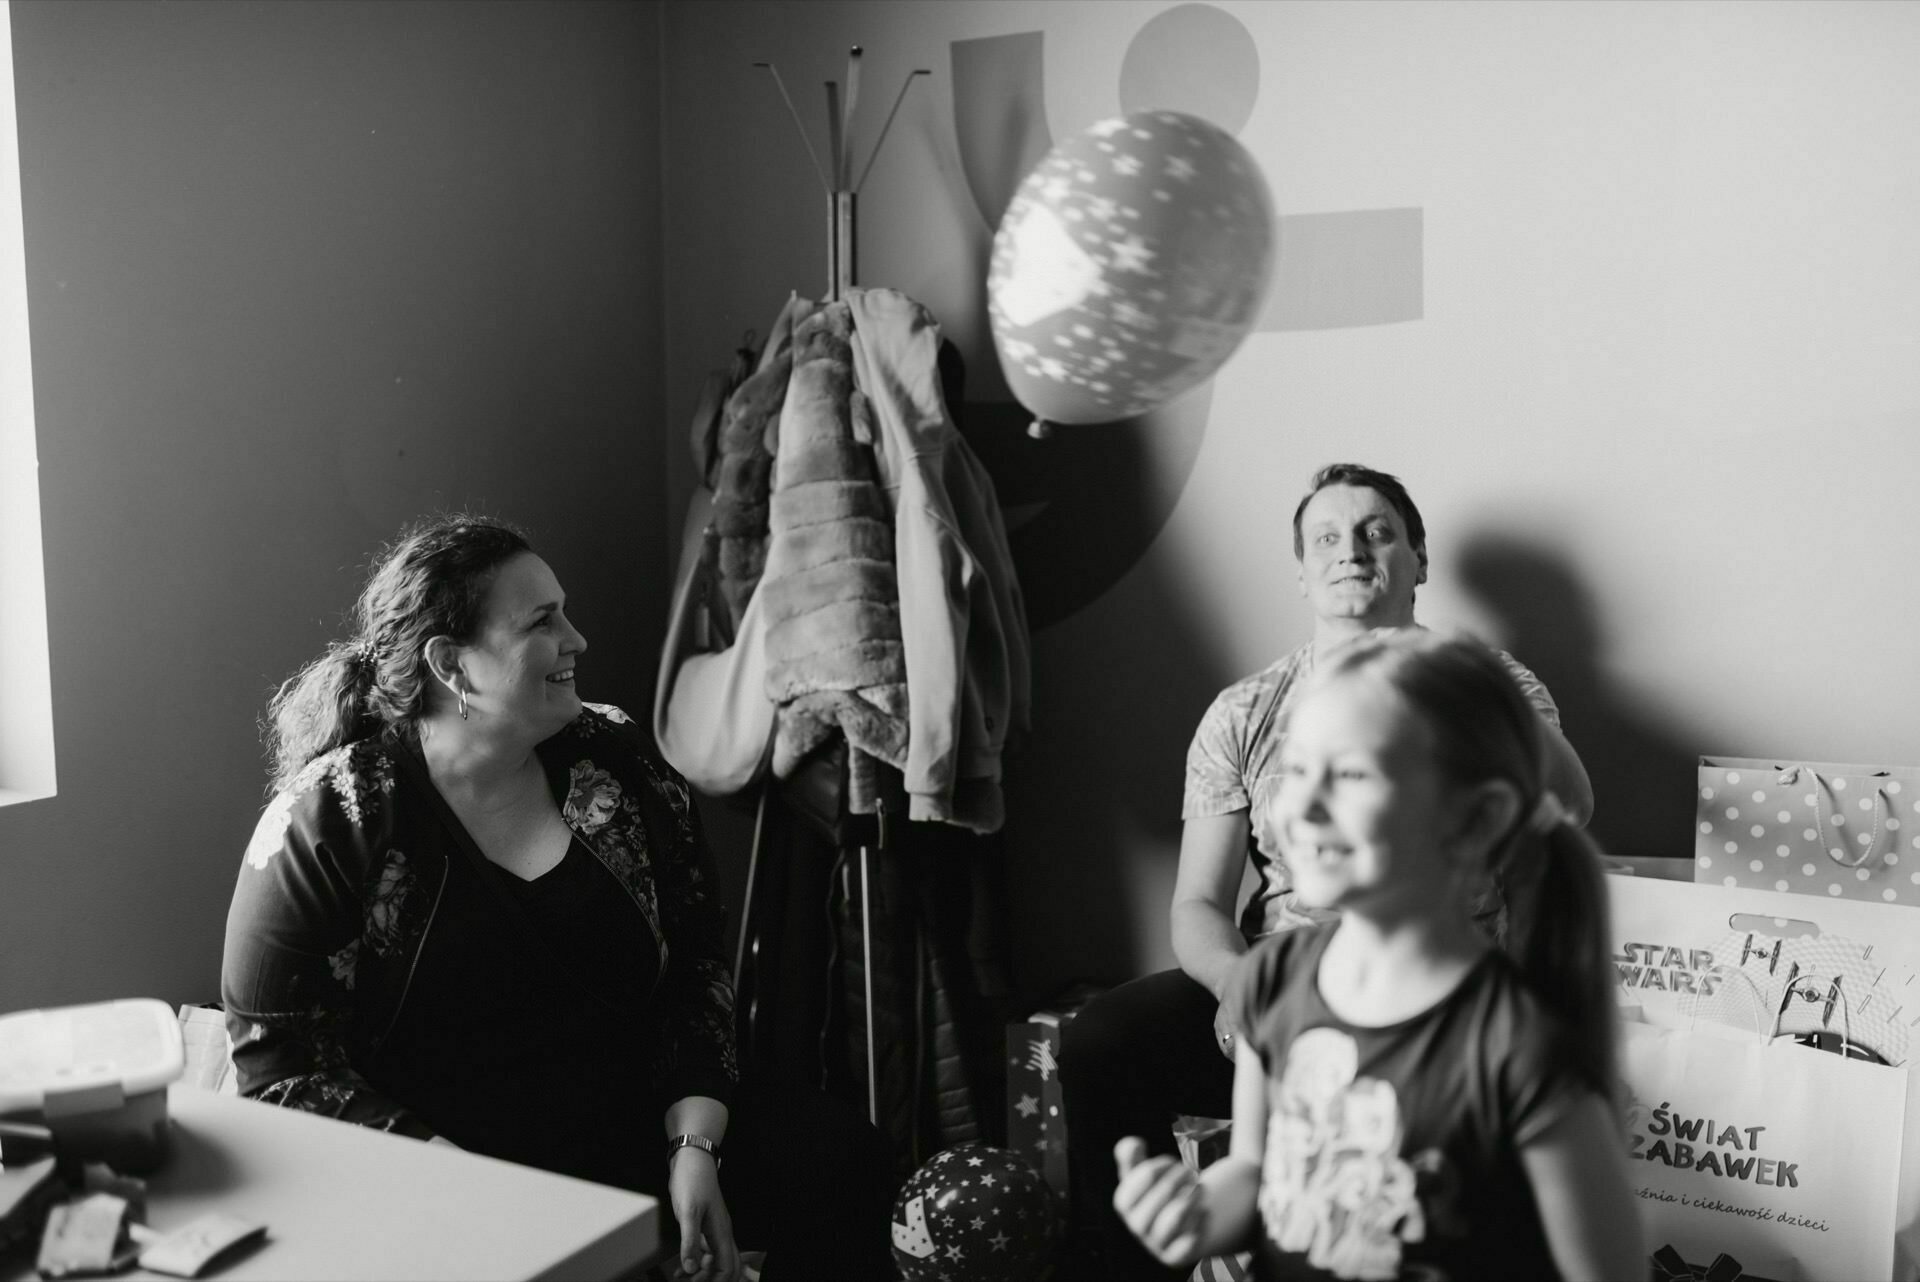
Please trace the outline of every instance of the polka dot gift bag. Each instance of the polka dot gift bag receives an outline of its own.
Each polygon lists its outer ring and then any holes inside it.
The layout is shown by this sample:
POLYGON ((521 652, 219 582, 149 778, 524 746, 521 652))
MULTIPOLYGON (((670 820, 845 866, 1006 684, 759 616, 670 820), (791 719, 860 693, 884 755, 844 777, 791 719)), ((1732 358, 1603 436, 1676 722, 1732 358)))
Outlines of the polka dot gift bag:
POLYGON ((1703 884, 1735 886, 1920 906, 1920 769, 1703 756, 1699 759, 1695 836, 1695 882, 1703 884))

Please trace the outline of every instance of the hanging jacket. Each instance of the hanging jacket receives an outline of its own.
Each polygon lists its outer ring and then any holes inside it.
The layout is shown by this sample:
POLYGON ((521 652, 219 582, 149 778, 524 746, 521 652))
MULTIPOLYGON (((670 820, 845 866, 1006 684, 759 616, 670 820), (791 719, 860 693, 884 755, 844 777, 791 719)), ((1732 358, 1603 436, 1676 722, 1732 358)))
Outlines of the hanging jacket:
POLYGON ((709 475, 715 497, 702 551, 703 568, 717 589, 720 602, 713 625, 723 643, 731 641, 763 571, 769 528, 768 504, 772 438, 790 382, 792 329, 812 310, 812 302, 791 294, 777 317, 756 368, 727 397, 710 455, 703 457, 696 442, 696 460, 709 475))
POLYGON ((717 569, 705 558, 715 500, 709 490, 694 489, 682 533, 682 555, 656 682, 653 721, 655 741, 662 756, 692 785, 710 796, 733 796, 764 779, 772 749, 775 708, 765 691, 766 640, 761 593, 750 594, 729 643, 721 641, 725 607, 715 603, 717 569))
MULTIPOLYGON (((786 716, 786 747, 775 732, 773 772, 782 779, 802 758, 826 707, 839 727, 863 726, 865 750, 850 761, 849 811, 873 814, 882 791, 870 767, 876 760, 898 768, 909 817, 993 833, 1005 822, 1000 762, 1010 736, 1030 729, 1030 653, 1024 608, 992 480, 948 415, 938 375, 939 329, 928 310, 894 290, 854 290, 834 311, 852 321, 846 356, 851 378, 799 371, 818 360, 787 350, 788 380, 774 396, 767 363, 734 394, 743 405, 777 405, 771 469, 738 464, 728 501, 733 512, 750 515, 758 505, 754 480, 773 489, 786 434, 813 443, 831 436, 840 443, 811 457, 805 474, 829 482, 825 508, 796 492, 791 522, 765 540, 765 567, 778 566, 781 579, 823 552, 803 544, 828 539, 840 561, 863 562, 883 556, 869 500, 877 494, 891 537, 898 633, 883 607, 883 575, 847 565, 830 591, 842 593, 839 610, 815 610, 776 645, 774 612, 759 597, 767 570, 759 566, 736 620, 752 632, 751 599, 766 646, 733 644, 716 654, 696 687, 673 679, 698 658, 683 648, 695 630, 674 628, 663 656, 656 732, 670 762, 711 792, 701 755, 675 751, 712 730, 711 724, 675 725, 704 701, 682 693, 713 694, 737 712, 754 677, 742 665, 765 661, 767 698, 786 716), (895 636, 905 677, 905 753, 893 738, 899 707, 888 670, 895 636), (820 659, 848 648, 869 661, 836 678, 820 659), (873 483, 863 481, 857 461, 871 452, 873 483), (832 522, 809 533, 823 511, 832 522), (858 703, 841 697, 858 688, 858 703)), ((739 767, 757 760, 760 744, 741 741, 710 778, 742 786, 739 767)), ((747 581, 744 565, 701 559, 701 570, 729 577, 734 593, 747 581)), ((726 726, 758 724, 745 714, 720 719, 726 726)), ((722 453, 743 437, 722 427, 722 453)))
POLYGON ((854 380, 873 410, 879 479, 891 501, 911 732, 904 775, 911 819, 949 822, 980 832, 995 832, 1005 820, 1000 764, 1009 734, 1030 730, 1030 653, 1024 608, 992 479, 951 422, 938 377, 939 327, 929 311, 897 290, 849 290, 854 380))
POLYGON ((766 623, 766 691, 777 707, 772 764, 776 777, 789 777, 808 755, 843 733, 850 749, 903 768, 909 756, 908 673, 904 660, 891 524, 884 494, 875 481, 868 410, 849 363, 850 324, 847 303, 827 303, 794 327, 790 380, 777 426, 766 563, 756 595, 766 623))

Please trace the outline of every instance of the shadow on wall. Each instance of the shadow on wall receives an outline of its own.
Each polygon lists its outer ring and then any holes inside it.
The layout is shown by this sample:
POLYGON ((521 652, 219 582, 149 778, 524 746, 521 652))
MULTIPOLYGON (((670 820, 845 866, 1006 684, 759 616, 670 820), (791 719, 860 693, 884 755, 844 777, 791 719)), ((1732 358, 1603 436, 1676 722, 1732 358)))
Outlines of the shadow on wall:
MULTIPOLYGON (((1107 424, 1057 428, 1042 441, 1027 432, 1034 416, 1016 402, 968 402, 959 408, 955 422, 994 481, 1025 603, 1029 628, 1037 631, 1076 614, 1109 591, 1141 561, 1169 518, 1192 471, 1204 439, 1212 397, 1210 381, 1170 403, 1131 419, 1107 424)), ((1005 390, 998 367, 985 371, 1005 390)))
POLYGON ((1094 427, 1063 427, 1041 442, 1026 435, 1030 415, 1016 405, 967 401, 957 418, 961 430, 992 476, 1008 520, 1010 545, 1033 633, 1034 736, 1006 762, 1010 837, 1009 924, 1016 990, 1036 1000, 1082 977, 1111 983, 1143 973, 1156 963, 1180 837, 1179 811, 1186 747, 1209 701, 1233 676, 1205 633, 1200 605, 1145 554, 1163 526, 1198 454, 1211 398, 1204 388, 1137 420, 1094 427))
POLYGON ((1609 853, 1629 857, 1691 857, 1697 754, 1684 730, 1648 709, 1609 681, 1604 668, 1602 629, 1591 597, 1571 566, 1529 541, 1508 534, 1484 532, 1469 537, 1459 558, 1459 574, 1466 589, 1496 621, 1511 653, 1545 681, 1560 709, 1566 734, 1587 767, 1596 799, 1590 830, 1609 853))
POLYGON ((1008 871, 1010 934, 1017 992, 1037 1001, 1082 978, 1111 985, 1169 964, 1166 923, 1181 832, 1180 809, 1186 749, 1208 703, 1234 676, 1202 626, 1204 615, 1187 587, 1164 568, 1149 562, 1135 571, 1095 613, 1098 625, 1082 620, 1035 632, 1035 735, 1023 752, 1007 760, 1009 830, 1013 840, 1008 871))

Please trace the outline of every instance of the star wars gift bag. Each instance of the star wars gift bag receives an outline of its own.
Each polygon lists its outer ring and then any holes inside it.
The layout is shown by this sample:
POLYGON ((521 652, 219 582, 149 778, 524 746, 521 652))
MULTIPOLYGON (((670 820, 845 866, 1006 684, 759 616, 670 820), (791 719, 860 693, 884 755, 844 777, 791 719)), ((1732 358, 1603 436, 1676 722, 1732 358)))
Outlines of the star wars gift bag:
POLYGON ((1699 759, 1695 838, 1695 880, 1703 884, 1738 886, 1920 906, 1920 769, 1704 756, 1699 759))
POLYGON ((1622 1064, 1628 1099, 1629 1174, 1640 1201, 1655 1273, 1679 1279, 1713 1276, 1775 1282, 1891 1278, 1907 1071, 1710 1023, 1675 1029, 1626 1020, 1622 1026, 1622 1064))
MULTIPOLYGON (((1614 875, 1608 880, 1613 954, 1625 1027, 1622 1036, 1628 1084, 1649 1115, 1635 1126, 1640 1145, 1632 1171, 1645 1187, 1653 1187, 1645 1157, 1655 1139, 1667 1138, 1666 1159, 1677 1159, 1674 1143, 1689 1143, 1696 1164, 1707 1121, 1713 1121, 1720 1181, 1781 1199, 1757 1207, 1722 1196, 1708 1200, 1755 1210, 1753 1215, 1715 1214, 1767 1229, 1755 1242, 1797 1241, 1804 1252, 1843 1235, 1876 1253, 1890 1250, 1893 1263, 1865 1273, 1816 1266, 1791 1253, 1771 1265, 1727 1247, 1721 1268, 1679 1246, 1664 1261, 1666 1276, 1682 1277, 1681 1260, 1704 1276, 1737 1278, 1732 1262, 1749 1275, 1779 1278, 1768 1267, 1811 1279, 1850 1277, 1920 1279, 1920 1074, 1908 1073, 1920 1011, 1920 908, 1614 875), (1786 1204, 1821 1186, 1814 1175, 1827 1159, 1772 1151, 1765 1142, 1789 1140, 1798 1119, 1743 1121, 1734 1116, 1736 1092, 1750 1090, 1744 1079, 1727 1076, 1694 1112, 1660 1090, 1717 1071, 1668 1058, 1651 1061, 1636 1021, 1684 1034, 1687 1042, 1732 1038, 1740 1072, 1763 1073, 1774 1096, 1805 1099, 1816 1149, 1846 1157, 1841 1177, 1855 1207, 1871 1207, 1892 1188, 1895 1203, 1885 1228, 1862 1229, 1857 1209, 1840 1221, 1793 1212, 1786 1204), (1695 1135, 1649 1133, 1651 1113, 1663 1107, 1699 1123, 1695 1135), (1751 1181, 1725 1175, 1723 1156, 1754 1159, 1751 1181), (1828 1224, 1785 1240, 1770 1235, 1791 1225, 1782 1216, 1828 1224), (1771 1127, 1739 1138, 1748 1147, 1736 1150, 1726 1127, 1771 1127), (1878 1169, 1882 1145, 1891 1145, 1893 1181, 1878 1169), (1779 1162, 1800 1163, 1788 1173, 1799 1183, 1780 1186, 1779 1162), (1815 1062, 1775 1065, 1792 1051, 1804 1052, 1815 1062), (1898 1103, 1867 1105, 1890 1089, 1898 1103), (1775 1183, 1759 1184, 1762 1168, 1775 1183)), ((1643 1190, 1644 1206, 1669 1214, 1676 1207, 1643 1190)), ((1724 1048, 1698 1051, 1699 1065, 1726 1059, 1724 1048)), ((1775 1112, 1771 1095, 1759 1103, 1775 1112)))

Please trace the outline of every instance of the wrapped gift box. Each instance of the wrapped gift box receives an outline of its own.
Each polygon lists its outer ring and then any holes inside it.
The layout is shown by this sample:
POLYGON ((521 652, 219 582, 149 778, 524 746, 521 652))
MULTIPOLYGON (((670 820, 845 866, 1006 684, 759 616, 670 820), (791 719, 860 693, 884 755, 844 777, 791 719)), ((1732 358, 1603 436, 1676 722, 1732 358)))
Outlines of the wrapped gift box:
POLYGON ((1105 988, 1089 983, 1078 983, 1065 990, 1023 1021, 1009 1024, 1007 1042, 1009 1067, 1007 1133, 1009 1149, 1031 1160, 1058 1196, 1065 1198, 1068 1186, 1066 1127, 1058 1069, 1062 1034, 1076 1013, 1105 988))

